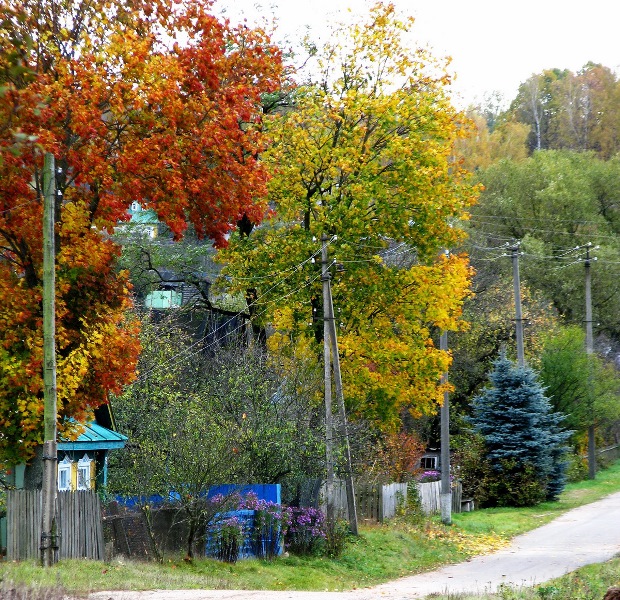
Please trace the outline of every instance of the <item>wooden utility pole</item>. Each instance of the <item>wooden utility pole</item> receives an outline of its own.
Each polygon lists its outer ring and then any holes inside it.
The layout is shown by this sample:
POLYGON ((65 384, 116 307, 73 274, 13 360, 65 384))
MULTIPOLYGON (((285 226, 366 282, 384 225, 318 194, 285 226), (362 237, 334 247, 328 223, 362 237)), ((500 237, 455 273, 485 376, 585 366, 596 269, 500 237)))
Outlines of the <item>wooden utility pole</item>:
MULTIPOLYGON (((585 322, 586 332, 586 351, 589 356, 593 353, 592 311, 590 259, 590 249, 593 244, 589 243, 585 246, 586 250, 586 259, 584 263, 585 269, 585 292, 586 314, 585 322)), ((595 432, 595 426, 592 422, 588 428, 588 475, 591 480, 595 479, 596 475, 596 455, 595 432)), ((592 394, 591 385, 588 385, 588 394, 592 394)))
POLYGON ((518 244, 511 248, 512 254, 513 275, 514 285, 515 311, 516 334, 517 356, 517 362, 520 367, 524 367, 525 363, 524 354, 524 348, 523 325, 521 301, 520 288, 519 265, 518 259, 519 253, 519 246, 518 244))
POLYGON ((347 496, 349 523, 352 535, 358 535, 358 528, 356 503, 353 480, 350 449, 347 426, 347 419, 342 384, 337 339, 337 335, 330 284, 331 276, 328 269, 327 248, 327 237, 324 233, 321 238, 322 244, 322 276, 324 295, 324 317, 331 343, 331 350, 335 385, 340 421, 340 434, 344 447, 345 469, 345 480, 347 496))
POLYGON ((333 447, 333 419, 332 398, 330 337, 328 314, 328 308, 330 301, 330 277, 328 269, 328 265, 326 236, 322 236, 322 247, 321 276, 323 296, 323 309, 324 317, 323 338, 324 360, 324 392, 325 414, 326 442, 326 518, 329 525, 334 524, 334 470, 333 447))
POLYGON ((44 159, 43 182, 44 203, 43 226, 43 341, 44 389, 44 434, 43 457, 42 510, 40 545, 42 566, 49 567, 57 561, 56 501, 57 497, 57 404, 55 338, 55 233, 54 229, 56 192, 55 179, 55 162, 52 154, 47 153, 44 159))
MULTIPOLYGON (((449 395, 448 391, 444 391, 443 403, 441 407, 440 417, 441 421, 441 452, 440 456, 441 464, 441 482, 440 505, 442 523, 451 525, 452 495, 450 477, 450 447, 449 424, 449 395)), ((447 330, 441 333, 440 342, 440 350, 448 352, 448 337, 447 330)), ((448 381, 448 373, 446 372, 441 375, 441 383, 445 385, 448 381)))

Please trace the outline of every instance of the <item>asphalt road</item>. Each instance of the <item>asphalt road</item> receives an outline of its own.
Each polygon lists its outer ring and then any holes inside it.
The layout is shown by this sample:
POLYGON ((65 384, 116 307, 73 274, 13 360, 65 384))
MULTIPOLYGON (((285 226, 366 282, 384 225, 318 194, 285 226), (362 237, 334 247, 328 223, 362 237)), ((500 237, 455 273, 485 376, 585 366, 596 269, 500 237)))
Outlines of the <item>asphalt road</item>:
POLYGON ((212 590, 197 590, 133 592, 100 592, 89 595, 89 600, 267 600, 399 600, 423 598, 430 594, 457 592, 494 592, 499 585, 530 586, 556 578, 587 564, 607 561, 620 553, 620 492, 593 503, 571 510, 547 525, 515 538, 508 547, 490 555, 477 557, 466 562, 448 566, 432 572, 402 578, 376 587, 344 592, 303 592, 212 590))

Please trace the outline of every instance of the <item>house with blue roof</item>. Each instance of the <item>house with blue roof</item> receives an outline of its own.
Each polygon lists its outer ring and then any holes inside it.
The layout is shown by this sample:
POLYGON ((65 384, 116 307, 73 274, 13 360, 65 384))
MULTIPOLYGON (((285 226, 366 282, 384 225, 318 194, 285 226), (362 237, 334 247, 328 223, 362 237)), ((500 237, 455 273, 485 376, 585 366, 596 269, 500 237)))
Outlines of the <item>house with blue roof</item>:
MULTIPOLYGON (((77 438, 70 440, 59 438, 57 446, 58 466, 58 491, 95 490, 106 489, 108 474, 108 457, 111 450, 122 449, 127 441, 128 437, 116 431, 111 411, 107 404, 95 410, 95 420, 82 425, 82 430, 77 438)), ((39 451, 31 463, 27 465, 22 463, 7 471, 3 478, 8 485, 17 489, 41 489, 43 475, 41 452, 39 451)))

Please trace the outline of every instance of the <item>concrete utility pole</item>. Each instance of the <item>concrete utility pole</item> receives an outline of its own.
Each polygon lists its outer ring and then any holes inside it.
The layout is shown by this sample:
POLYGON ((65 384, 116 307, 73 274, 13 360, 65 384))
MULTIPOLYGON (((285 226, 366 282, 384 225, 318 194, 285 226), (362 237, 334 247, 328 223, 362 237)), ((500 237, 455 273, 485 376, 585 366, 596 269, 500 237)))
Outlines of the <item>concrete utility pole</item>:
POLYGON ((44 159, 43 182, 44 201, 43 230, 43 333, 44 342, 43 351, 44 375, 44 434, 43 457, 42 510, 40 546, 42 566, 50 567, 57 561, 56 501, 57 497, 57 404, 55 338, 55 230, 54 232, 56 191, 55 180, 55 163, 53 154, 47 153, 44 159))
MULTIPOLYGON (((451 525, 452 495, 450 477, 450 446, 449 423, 449 393, 445 391, 440 415, 441 419, 441 482, 440 505, 442 524, 451 525)), ((440 341, 440 350, 444 351, 448 351, 448 335, 446 331, 441 333, 440 341)), ((441 375, 441 383, 446 384, 448 380, 448 373, 446 372, 441 375)))
POLYGON ((525 363, 524 354, 524 348, 523 325, 521 301, 520 288, 519 265, 518 259, 519 253, 519 245, 517 244, 511 248, 512 256, 514 287, 515 309, 516 336, 517 352, 517 359, 519 367, 524 367, 525 363))
POLYGON ((346 411, 344 401, 337 340, 337 335, 330 284, 331 276, 328 269, 327 250, 327 236, 322 234, 322 276, 324 296, 324 308, 325 322, 328 326, 332 357, 334 377, 339 414, 341 425, 341 436, 344 447, 345 469, 345 480, 348 506, 349 526, 353 535, 358 535, 358 526, 355 494, 354 489, 349 440, 348 436, 346 411))
MULTIPOLYGON (((585 323, 586 331, 586 351, 588 355, 593 353, 592 313, 590 258, 590 249, 593 244, 589 243, 585 246, 586 250, 586 259, 584 263, 585 269, 585 291, 586 313, 585 323)), ((595 427, 593 423, 588 426, 588 475, 591 480, 595 479, 596 475, 596 458, 595 435, 595 427)), ((588 387, 588 394, 592 393, 590 384, 588 387)))

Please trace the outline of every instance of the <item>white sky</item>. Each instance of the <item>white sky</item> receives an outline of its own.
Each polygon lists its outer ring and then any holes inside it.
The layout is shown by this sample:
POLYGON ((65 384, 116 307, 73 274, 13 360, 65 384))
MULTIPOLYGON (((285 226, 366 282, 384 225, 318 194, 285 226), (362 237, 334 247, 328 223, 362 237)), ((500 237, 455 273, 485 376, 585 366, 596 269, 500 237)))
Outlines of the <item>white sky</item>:
MULTIPOLYGON (((509 102, 516 94, 518 86, 532 74, 550 68, 578 70, 589 61, 599 62, 620 74, 620 0, 393 0, 400 12, 417 18, 412 32, 419 45, 430 45, 436 57, 452 56, 451 71, 457 75, 453 87, 456 103, 462 106, 480 99, 487 93, 499 90, 509 102)), ((243 0, 216 0, 216 6, 224 9, 232 22, 239 22, 242 13, 251 25, 273 14, 279 22, 277 36, 287 36, 292 40, 300 39, 308 27, 314 39, 325 37, 327 22, 351 20, 351 15, 364 14, 373 3, 368 0, 243 0)))

